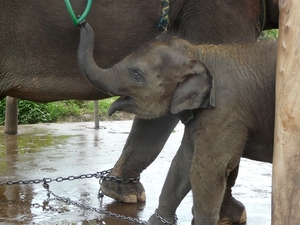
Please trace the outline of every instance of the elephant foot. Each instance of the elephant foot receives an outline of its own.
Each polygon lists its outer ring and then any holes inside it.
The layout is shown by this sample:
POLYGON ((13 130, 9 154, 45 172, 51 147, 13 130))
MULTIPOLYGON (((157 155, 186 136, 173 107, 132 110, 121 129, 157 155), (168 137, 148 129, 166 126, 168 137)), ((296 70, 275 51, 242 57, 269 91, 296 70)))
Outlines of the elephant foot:
POLYGON ((123 183, 119 181, 103 180, 101 187, 102 192, 107 196, 116 200, 126 203, 130 203, 145 202, 146 200, 146 196, 145 191, 143 186, 139 181, 133 182, 123 183))
POLYGON ((232 197, 224 198, 221 208, 219 216, 220 219, 219 220, 218 225, 239 225, 246 224, 247 216, 246 212, 245 207, 242 203, 231 196, 232 197))

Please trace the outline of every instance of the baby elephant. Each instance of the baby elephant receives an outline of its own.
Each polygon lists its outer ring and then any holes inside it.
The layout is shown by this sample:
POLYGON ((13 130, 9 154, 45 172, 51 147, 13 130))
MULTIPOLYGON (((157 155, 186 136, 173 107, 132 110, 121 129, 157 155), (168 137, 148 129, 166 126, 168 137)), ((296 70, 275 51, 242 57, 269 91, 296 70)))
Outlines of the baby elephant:
MULTIPOLYGON (((111 105, 109 115, 119 110, 135 114, 139 117, 149 119, 171 114, 178 116, 185 125, 185 131, 182 143, 173 161, 160 197, 158 211, 149 219, 148 224, 163 224, 161 216, 173 223, 176 209, 182 199, 192 187, 194 223, 198 225, 215 225, 219 222, 219 214, 222 208, 222 202, 225 197, 227 177, 238 167, 240 156, 261 161, 272 162, 273 152, 275 97, 275 84, 277 43, 273 41, 263 41, 251 44, 226 46, 202 45, 193 45, 183 40, 174 38, 150 44, 136 53, 129 56, 111 68, 107 69, 100 69, 93 60, 93 43, 94 37, 91 27, 85 23, 80 26, 81 36, 78 54, 79 64, 85 76, 98 88, 112 95, 122 96, 111 105)), ((245 222, 246 216, 244 212, 239 222, 245 222)), ((231 221, 220 221, 223 225, 231 221)))

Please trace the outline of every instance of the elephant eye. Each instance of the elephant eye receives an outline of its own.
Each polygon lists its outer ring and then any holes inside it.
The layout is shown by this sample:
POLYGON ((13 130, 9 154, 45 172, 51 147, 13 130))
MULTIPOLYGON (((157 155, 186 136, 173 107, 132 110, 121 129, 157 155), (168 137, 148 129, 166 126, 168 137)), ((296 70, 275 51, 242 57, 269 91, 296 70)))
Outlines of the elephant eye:
POLYGON ((142 81, 144 76, 142 75, 144 74, 140 69, 134 68, 133 70, 132 68, 130 75, 131 73, 131 76, 134 82, 139 83, 142 81))
POLYGON ((141 76, 140 75, 139 71, 133 71, 132 73, 132 77, 136 79, 137 79, 141 76))

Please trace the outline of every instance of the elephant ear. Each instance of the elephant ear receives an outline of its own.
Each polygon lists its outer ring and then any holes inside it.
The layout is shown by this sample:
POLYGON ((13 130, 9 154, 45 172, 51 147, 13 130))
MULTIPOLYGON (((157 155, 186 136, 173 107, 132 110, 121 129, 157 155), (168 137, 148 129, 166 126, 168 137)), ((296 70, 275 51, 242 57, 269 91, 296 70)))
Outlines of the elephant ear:
POLYGON ((192 68, 183 75, 184 79, 180 84, 178 84, 174 92, 172 100, 170 109, 172 114, 176 114, 180 112, 185 110, 189 110, 199 108, 204 108, 215 107, 215 94, 214 83, 213 78, 207 68, 202 62, 197 60, 192 60, 192 68))

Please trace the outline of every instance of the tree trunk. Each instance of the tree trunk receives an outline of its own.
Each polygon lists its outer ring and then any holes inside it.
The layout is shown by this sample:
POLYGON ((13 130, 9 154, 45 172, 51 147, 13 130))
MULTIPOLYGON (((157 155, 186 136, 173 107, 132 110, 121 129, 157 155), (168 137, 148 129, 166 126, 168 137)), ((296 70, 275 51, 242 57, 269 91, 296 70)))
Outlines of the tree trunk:
POLYGON ((274 147, 273 170, 272 199, 272 225, 291 225, 300 224, 300 15, 300 0, 279 0, 280 19, 279 24, 279 43, 277 67, 276 88, 275 132, 274 147))
POLYGON ((7 96, 6 98, 6 102, 5 119, 5 126, 4 133, 10 135, 12 135, 17 134, 18 126, 18 99, 11 97, 7 96))

